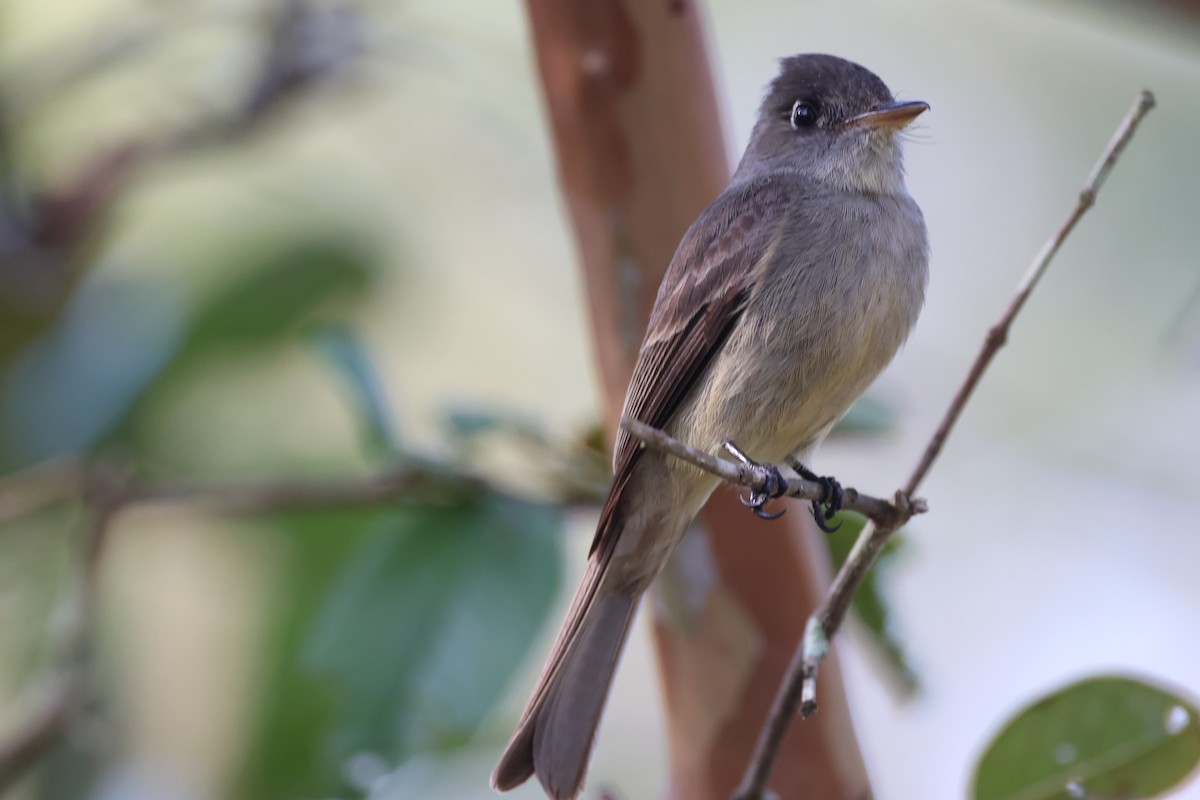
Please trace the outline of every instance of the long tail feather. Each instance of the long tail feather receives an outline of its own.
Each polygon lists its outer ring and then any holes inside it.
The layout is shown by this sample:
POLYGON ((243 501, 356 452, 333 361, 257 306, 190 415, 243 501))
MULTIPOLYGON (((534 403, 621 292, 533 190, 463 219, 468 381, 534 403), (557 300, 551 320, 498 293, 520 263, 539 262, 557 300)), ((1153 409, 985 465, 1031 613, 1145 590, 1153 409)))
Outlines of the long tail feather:
POLYGON ((513 788, 536 774, 549 795, 556 800, 569 800, 577 795, 585 777, 587 763, 597 727, 639 597, 604 585, 608 553, 596 552, 593 557, 517 730, 492 774, 492 786, 501 792, 513 788))

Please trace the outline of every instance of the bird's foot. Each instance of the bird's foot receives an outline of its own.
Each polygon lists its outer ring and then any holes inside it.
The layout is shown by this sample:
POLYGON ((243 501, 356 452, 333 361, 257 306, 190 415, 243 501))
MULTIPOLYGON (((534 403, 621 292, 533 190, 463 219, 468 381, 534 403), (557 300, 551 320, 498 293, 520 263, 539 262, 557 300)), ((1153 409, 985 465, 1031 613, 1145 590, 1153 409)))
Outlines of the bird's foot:
POLYGON ((833 533, 841 527, 840 523, 836 525, 830 525, 830 520, 842 509, 844 497, 844 490, 837 480, 828 476, 820 476, 813 472, 797 459, 789 458, 788 463, 802 478, 819 484, 822 489, 822 496, 817 500, 812 501, 812 513, 818 527, 826 533, 833 533))
POLYGON ((751 459, 731 441, 726 441, 723 445, 726 451, 739 461, 755 478, 761 489, 750 489, 748 495, 740 498, 743 504, 750 508, 756 516, 768 520, 777 519, 785 513, 786 509, 773 514, 764 510, 767 503, 782 496, 787 491, 787 485, 778 469, 771 464, 759 464, 751 459))

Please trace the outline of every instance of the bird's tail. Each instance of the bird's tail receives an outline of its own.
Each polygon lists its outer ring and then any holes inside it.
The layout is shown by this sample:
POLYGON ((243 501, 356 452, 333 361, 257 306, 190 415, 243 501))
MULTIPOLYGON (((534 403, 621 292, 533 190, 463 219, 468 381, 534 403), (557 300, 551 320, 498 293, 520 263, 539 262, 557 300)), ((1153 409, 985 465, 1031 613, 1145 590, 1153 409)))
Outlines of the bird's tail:
POLYGON ((549 796, 557 800, 569 800, 576 797, 583 782, 595 733, 640 594, 606 585, 608 554, 597 550, 593 557, 520 723, 492 775, 492 786, 499 791, 511 790, 536 774, 549 796))

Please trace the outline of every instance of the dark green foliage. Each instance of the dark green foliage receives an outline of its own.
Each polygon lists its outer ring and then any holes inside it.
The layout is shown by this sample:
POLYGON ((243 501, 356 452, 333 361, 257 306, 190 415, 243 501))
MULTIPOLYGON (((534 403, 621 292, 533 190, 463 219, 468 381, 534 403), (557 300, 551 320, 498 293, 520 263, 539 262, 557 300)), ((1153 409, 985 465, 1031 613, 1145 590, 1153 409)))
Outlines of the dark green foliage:
POLYGON ((178 296, 162 284, 101 279, 85 281, 53 326, 0 366, 0 470, 9 471, 53 458, 88 450, 128 413, 175 357, 184 335, 181 318, 185 311, 178 296))
POLYGON ((382 463, 393 461, 401 457, 402 446, 392 421, 390 407, 373 365, 362 343, 352 331, 342 325, 322 325, 313 331, 311 338, 317 351, 329 362, 346 388, 347 397, 353 407, 361 445, 366 456, 373 462, 382 463))
POLYGON ((1200 718, 1193 703, 1168 690, 1132 678, 1108 675, 1084 679, 1042 698, 1020 711, 990 742, 976 768, 973 784, 974 800, 1108 800, 1135 800, 1159 795, 1183 781, 1200 761, 1200 718))
POLYGON ((560 570, 560 519, 557 510, 487 493, 450 506, 401 508, 317 522, 321 515, 287 523, 288 534, 299 546, 286 580, 281 641, 268 671, 262 722, 248 757, 241 796, 258 800, 331 794, 347 790, 343 777, 346 762, 354 753, 375 753, 394 765, 412 754, 456 748, 465 744, 497 702, 538 632, 557 590, 560 570))
POLYGON ((232 348, 277 344, 294 337, 300 325, 331 304, 363 293, 373 273, 371 258, 364 249, 333 235, 248 244, 238 250, 228 272, 236 277, 220 291, 191 307, 168 285, 146 281, 105 279, 99 272, 83 283, 52 328, 0 366, 0 470, 12 470, 54 457, 90 451, 101 441, 121 445, 127 456, 139 450, 140 424, 146 411, 174 382, 186 379, 205 356, 232 348))
POLYGON ((231 272, 239 277, 205 303, 195 315, 184 351, 234 345, 242 346, 267 344, 296 334, 301 323, 306 322, 317 308, 341 297, 357 297, 367 288, 371 274, 373 257, 360 246, 338 236, 299 239, 294 241, 251 245, 238 258, 244 262, 231 272))

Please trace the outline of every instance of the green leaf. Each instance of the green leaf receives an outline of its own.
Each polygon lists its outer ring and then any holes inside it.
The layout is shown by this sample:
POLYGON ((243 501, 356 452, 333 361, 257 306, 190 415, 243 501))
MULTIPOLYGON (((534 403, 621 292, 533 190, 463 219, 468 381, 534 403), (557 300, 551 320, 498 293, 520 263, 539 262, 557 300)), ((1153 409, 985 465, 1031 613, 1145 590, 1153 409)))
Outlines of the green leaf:
MULTIPOLYGON (((910 696, 919 690, 918 678, 908 661, 902 643, 896 635, 890 609, 879 585, 878 577, 899 554, 904 545, 903 532, 897 532, 888 542, 873 569, 868 573, 854 597, 852 607, 871 635, 871 640, 878 649, 889 669, 889 674, 903 696, 910 696)), ((829 553, 835 569, 839 569, 848 557, 866 522, 865 516, 843 511, 838 514, 833 524, 841 526, 836 533, 825 537, 829 553)))
POLYGON ((54 325, 0 366, 0 470, 11 470, 57 456, 86 452, 102 439, 137 446, 137 416, 170 381, 184 376, 200 356, 221 347, 270 344, 290 335, 328 301, 361 294, 372 274, 370 258, 363 247, 332 235, 311 235, 302 239, 239 247, 236 264, 228 270, 238 278, 194 310, 170 285, 147 281, 118 280, 93 272, 80 286, 54 325))
POLYGON ((207 349, 218 346, 263 344, 297 333, 300 325, 322 304, 334 297, 361 295, 369 282, 373 257, 361 246, 336 235, 320 235, 287 241, 244 245, 235 258, 235 265, 228 270, 239 277, 201 305, 194 317, 185 349, 207 349))
POLYGON ((54 326, 18 353, 0 374, 0 470, 9 470, 87 449, 120 419, 175 354, 183 337, 180 298, 165 285, 142 281, 114 280, 91 276, 83 282, 54 326))
MULTIPOLYGON (((205 298, 186 316, 187 321, 171 344, 170 356, 123 409, 120 419, 105 432, 105 443, 122 445, 127 452, 144 450, 143 432, 139 426, 145 412, 174 387, 194 374, 194 368, 214 353, 225 353, 234 349, 275 345, 299 334, 306 323, 331 304, 360 296, 374 274, 372 258, 366 249, 335 234, 314 233, 304 237, 281 241, 241 243, 225 270, 237 277, 215 294, 205 298)), ((78 393, 87 396, 91 389, 83 386, 78 393)))
POLYGON ((61 621, 56 622, 64 598, 72 587, 78 570, 77 556, 80 509, 75 502, 70 501, 41 508, 5 521, 0 527, 0 608, 4 609, 5 622, 0 632, 0 665, 10 686, 33 686, 43 674, 55 666, 54 660, 61 655, 55 649, 57 643, 47 632, 61 627, 61 621))
POLYGON ((277 594, 274 626, 263 647, 266 669, 254 739, 246 753, 237 796, 249 800, 286 797, 290 788, 312 786, 327 780, 320 750, 324 733, 329 729, 336 706, 328 688, 296 668, 296 654, 304 645, 310 622, 321 606, 336 575, 385 513, 375 508, 281 514, 270 521, 286 552, 277 594))
POLYGON ((322 586, 319 600, 288 641, 272 683, 284 690, 270 700, 256 747, 251 753, 243 796, 259 800, 332 794, 346 789, 343 776, 351 756, 373 753, 394 764, 416 753, 450 750, 464 745, 496 703, 533 642, 554 599, 559 583, 561 522, 558 510, 488 493, 456 505, 397 509, 377 514, 322 586))
POLYGON ((353 407, 363 448, 372 459, 379 461, 396 461, 402 454, 401 444, 391 421, 389 404, 370 358, 357 336, 351 330, 339 325, 322 325, 313 332, 312 339, 317 350, 334 368, 346 387, 353 407))
POLYGON ((487 408, 479 406, 461 404, 449 407, 444 412, 444 426, 450 438, 467 442, 486 436, 496 434, 505 434, 540 442, 548 442, 548 434, 533 416, 506 409, 487 408))
POLYGON ((1142 681, 1116 675, 1102 675, 1079 681, 1038 700, 1011 719, 987 747, 978 764, 973 783, 975 800, 1076 800, 1080 798, 1133 800, 1156 796, 1180 784, 1200 762, 1200 716, 1194 706, 1174 692, 1142 681))

